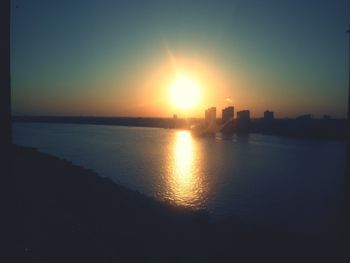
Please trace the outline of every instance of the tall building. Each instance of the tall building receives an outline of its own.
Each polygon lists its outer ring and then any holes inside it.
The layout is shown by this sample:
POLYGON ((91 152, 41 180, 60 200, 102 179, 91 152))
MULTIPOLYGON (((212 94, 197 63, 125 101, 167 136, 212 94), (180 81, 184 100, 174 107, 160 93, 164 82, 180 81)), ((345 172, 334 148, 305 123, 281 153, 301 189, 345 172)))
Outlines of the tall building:
POLYGON ((266 110, 264 113, 264 120, 273 120, 274 118, 274 112, 266 110))
POLYGON ((229 107, 228 107, 222 110, 222 123, 225 123, 231 119, 234 118, 234 108, 235 107, 231 106, 229 107))
POLYGON ((237 112, 237 117, 238 121, 249 121, 250 119, 250 111, 248 110, 245 110, 237 112))
POLYGON ((209 123, 215 122, 216 120, 216 107, 211 107, 205 110, 205 121, 209 123))
POLYGON ((248 110, 245 110, 237 112, 237 132, 242 133, 249 133, 250 129, 250 111, 248 110))

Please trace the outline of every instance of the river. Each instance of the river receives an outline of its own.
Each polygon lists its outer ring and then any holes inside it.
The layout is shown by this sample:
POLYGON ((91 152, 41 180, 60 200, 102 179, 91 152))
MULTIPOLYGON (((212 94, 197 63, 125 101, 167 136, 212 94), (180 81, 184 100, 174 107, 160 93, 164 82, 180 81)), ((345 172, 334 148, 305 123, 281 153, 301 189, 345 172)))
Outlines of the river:
POLYGON ((101 176, 111 178, 117 183, 150 196, 180 205, 192 207, 196 209, 207 209, 214 221, 233 216, 248 224, 272 225, 285 231, 309 235, 324 233, 336 234, 340 232, 340 219, 342 208, 345 161, 345 144, 341 142, 299 139, 253 134, 242 136, 223 137, 219 134, 212 137, 200 138, 192 136, 188 131, 152 128, 92 125, 25 123, 15 123, 13 133, 15 144, 34 147, 43 152, 55 155, 96 171, 101 176))

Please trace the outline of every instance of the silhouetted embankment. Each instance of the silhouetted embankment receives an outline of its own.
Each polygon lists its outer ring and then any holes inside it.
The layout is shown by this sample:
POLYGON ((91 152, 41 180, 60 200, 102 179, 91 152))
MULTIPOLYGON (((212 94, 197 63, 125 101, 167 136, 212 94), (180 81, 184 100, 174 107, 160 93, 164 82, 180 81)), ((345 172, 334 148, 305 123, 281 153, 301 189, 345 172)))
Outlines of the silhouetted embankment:
POLYGON ((347 127, 347 123, 345 119, 300 119, 274 119, 270 120, 260 119, 254 119, 247 121, 241 121, 237 119, 232 120, 222 128, 221 132, 226 135, 236 133, 257 133, 269 135, 314 139, 325 139, 346 140, 348 136, 347 127))
POLYGON ((192 118, 187 119, 181 118, 176 119, 172 118, 156 118, 134 117, 90 117, 68 116, 13 116, 12 119, 15 122, 26 122, 49 123, 81 124, 108 125, 130 126, 139 127, 148 127, 165 128, 184 129, 188 129, 192 124, 197 123, 200 119, 192 118))
POLYGON ((99 177, 96 173, 52 156, 40 153, 30 148, 14 147, 14 172, 22 198, 24 230, 21 237, 22 245, 19 262, 320 262, 324 260, 331 262, 343 262, 343 248, 340 242, 325 239, 303 239, 292 233, 280 233, 271 228, 245 226, 236 218, 214 223, 209 222, 206 211, 196 211, 156 201, 139 193, 113 183, 110 179, 99 177))
POLYGON ((265 134, 274 135, 295 137, 304 138, 325 139, 329 139, 346 140, 349 135, 347 131, 347 121, 344 119, 302 119, 281 119, 267 120, 261 119, 253 121, 252 124, 251 131, 260 133, 265 134))

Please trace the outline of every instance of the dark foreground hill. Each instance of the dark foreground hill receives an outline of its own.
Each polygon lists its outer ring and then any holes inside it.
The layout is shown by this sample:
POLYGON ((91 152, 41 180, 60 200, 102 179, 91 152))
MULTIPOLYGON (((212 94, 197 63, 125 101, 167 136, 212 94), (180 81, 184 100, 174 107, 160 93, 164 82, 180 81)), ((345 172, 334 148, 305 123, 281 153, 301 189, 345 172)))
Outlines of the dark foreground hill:
POLYGON ((22 201, 23 229, 20 236, 19 262, 346 262, 343 243, 329 240, 311 240, 299 239, 296 235, 277 232, 270 228, 256 227, 243 227, 237 218, 210 224, 206 211, 195 211, 162 203, 113 183, 110 179, 99 177, 96 173, 52 156, 40 153, 30 148, 14 147, 14 171, 22 201))

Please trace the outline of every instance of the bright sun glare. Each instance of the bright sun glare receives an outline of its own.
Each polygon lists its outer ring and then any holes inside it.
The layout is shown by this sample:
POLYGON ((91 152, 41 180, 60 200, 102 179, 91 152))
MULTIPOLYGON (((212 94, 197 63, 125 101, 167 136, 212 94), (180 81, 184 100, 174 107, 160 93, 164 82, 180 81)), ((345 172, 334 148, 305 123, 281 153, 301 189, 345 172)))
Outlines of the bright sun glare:
POLYGON ((192 108, 198 104, 200 96, 200 90, 198 84, 194 81, 186 76, 182 75, 178 75, 171 87, 170 95, 172 103, 177 107, 183 109, 188 109, 192 108))

